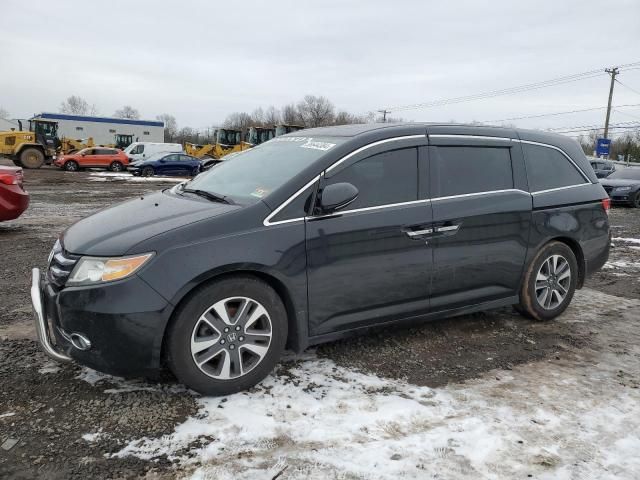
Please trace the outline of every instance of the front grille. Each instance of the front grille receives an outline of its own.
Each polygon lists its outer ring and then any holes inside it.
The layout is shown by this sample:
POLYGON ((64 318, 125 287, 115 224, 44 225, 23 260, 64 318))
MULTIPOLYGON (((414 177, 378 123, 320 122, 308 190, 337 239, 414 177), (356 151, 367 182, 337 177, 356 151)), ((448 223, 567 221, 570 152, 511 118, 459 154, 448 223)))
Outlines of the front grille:
POLYGON ((57 242, 52 253, 52 255, 47 272, 47 277, 50 282, 58 288, 62 288, 65 284, 68 278, 80 257, 64 252, 57 242))

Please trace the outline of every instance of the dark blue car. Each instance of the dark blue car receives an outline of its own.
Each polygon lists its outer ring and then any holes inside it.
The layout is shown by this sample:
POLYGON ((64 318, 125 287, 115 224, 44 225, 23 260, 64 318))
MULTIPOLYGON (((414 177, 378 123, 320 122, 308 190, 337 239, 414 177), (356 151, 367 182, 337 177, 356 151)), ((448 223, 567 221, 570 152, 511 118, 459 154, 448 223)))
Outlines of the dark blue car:
POLYGON ((149 176, 159 175, 174 176, 194 176, 201 172, 201 161, 194 157, 180 153, 158 153, 144 160, 131 163, 128 167, 128 171, 134 175, 149 176))

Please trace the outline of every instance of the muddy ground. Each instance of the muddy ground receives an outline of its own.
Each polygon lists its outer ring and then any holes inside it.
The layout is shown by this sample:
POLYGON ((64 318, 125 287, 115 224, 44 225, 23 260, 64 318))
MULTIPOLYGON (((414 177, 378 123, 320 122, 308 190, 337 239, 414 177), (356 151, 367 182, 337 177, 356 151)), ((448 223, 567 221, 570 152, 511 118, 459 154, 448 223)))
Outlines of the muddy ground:
MULTIPOLYGON (((144 437, 156 438, 171 434, 176 426, 198 412, 198 399, 178 385, 167 374, 166 379, 152 387, 140 382, 120 382, 74 365, 53 365, 37 347, 29 297, 30 272, 32 267, 45 268, 47 256, 58 234, 77 220, 99 209, 125 199, 173 185, 171 181, 131 181, 120 177, 98 176, 94 172, 65 173, 53 168, 25 172, 25 184, 31 195, 31 204, 27 212, 16 221, 0 223, 0 300, 0 478, 173 478, 181 475, 178 459, 163 454, 146 460, 135 456, 110 457, 132 440, 144 437), (109 432, 101 438, 86 437, 89 432, 109 432)), ((626 208, 614 208, 610 214, 613 236, 624 240, 615 240, 609 264, 587 282, 587 286, 565 315, 565 321, 542 323, 528 321, 508 309, 434 322, 407 330, 389 329, 364 337, 331 343, 318 348, 316 356, 332 360, 340 367, 405 381, 418 386, 441 387, 511 371, 521 365, 550 361, 564 362, 570 370, 574 358, 583 350, 607 350, 596 329, 581 320, 580 299, 588 298, 590 289, 629 299, 640 299, 640 244, 628 239, 640 239, 640 211, 626 208)), ((630 306, 626 305, 619 323, 610 322, 609 328, 624 333, 625 321, 640 320, 640 313, 627 314, 630 306)), ((276 378, 286 378, 299 361, 294 357, 283 362, 274 374, 276 378)), ((607 310, 606 315, 617 317, 614 303, 607 310)), ((630 381, 632 387, 637 388, 637 378, 630 381)), ((285 470, 279 478, 288 478, 285 470)))

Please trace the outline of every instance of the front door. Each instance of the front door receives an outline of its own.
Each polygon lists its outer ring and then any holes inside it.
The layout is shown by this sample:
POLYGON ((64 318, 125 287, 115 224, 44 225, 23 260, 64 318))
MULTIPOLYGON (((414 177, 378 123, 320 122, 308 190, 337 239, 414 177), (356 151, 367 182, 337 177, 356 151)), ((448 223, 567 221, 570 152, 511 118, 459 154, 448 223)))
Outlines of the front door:
POLYGON ((431 306, 434 311, 462 307, 517 296, 526 257, 532 210, 532 197, 527 190, 520 144, 509 140, 483 139, 432 135, 429 150, 434 234, 432 241, 434 252, 434 270, 431 306))
POLYGON ((321 179, 320 188, 333 183, 346 182, 353 184, 360 192, 355 201, 335 214, 326 216, 312 215, 306 219, 306 230, 309 320, 309 331, 311 336, 381 323, 427 312, 429 308, 429 292, 432 269, 432 250, 426 239, 432 219, 431 203, 420 194, 427 186, 423 183, 421 188, 418 173, 418 160, 421 155, 426 155, 426 137, 421 140, 404 140, 390 143, 393 147, 387 146, 361 152, 336 168, 328 170, 321 179))

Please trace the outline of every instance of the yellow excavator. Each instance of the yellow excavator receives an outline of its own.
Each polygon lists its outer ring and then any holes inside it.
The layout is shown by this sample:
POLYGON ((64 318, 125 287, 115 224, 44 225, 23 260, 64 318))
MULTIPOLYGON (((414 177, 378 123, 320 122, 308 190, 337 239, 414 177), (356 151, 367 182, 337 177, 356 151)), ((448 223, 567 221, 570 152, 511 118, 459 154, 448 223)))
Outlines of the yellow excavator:
POLYGON ((29 120, 29 130, 23 130, 22 122, 18 120, 19 130, 0 131, 0 154, 11 158, 16 165, 24 168, 28 168, 32 169, 39 168, 46 163, 51 163, 57 152, 61 147, 61 142, 57 135, 58 127, 57 122, 42 120, 29 120))

